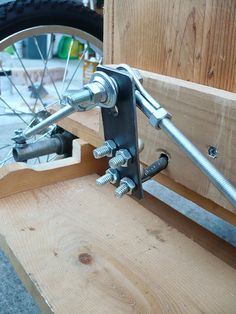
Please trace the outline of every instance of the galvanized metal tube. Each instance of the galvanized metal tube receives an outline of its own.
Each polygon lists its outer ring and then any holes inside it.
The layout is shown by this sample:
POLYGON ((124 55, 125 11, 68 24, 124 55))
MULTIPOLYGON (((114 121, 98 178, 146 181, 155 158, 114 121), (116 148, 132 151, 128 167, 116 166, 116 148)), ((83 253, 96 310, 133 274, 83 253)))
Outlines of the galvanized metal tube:
POLYGON ((160 123, 160 127, 182 150, 197 166, 209 179, 216 187, 219 191, 223 193, 235 208, 236 206, 236 189, 219 171, 198 149, 179 129, 174 126, 170 119, 163 119, 160 123))
POLYGON ((13 150, 13 156, 16 162, 24 162, 30 159, 36 158, 41 156, 53 154, 59 152, 61 148, 61 142, 59 138, 50 138, 52 139, 48 139, 34 143, 30 144, 25 144, 24 146, 20 147, 14 147, 13 150))

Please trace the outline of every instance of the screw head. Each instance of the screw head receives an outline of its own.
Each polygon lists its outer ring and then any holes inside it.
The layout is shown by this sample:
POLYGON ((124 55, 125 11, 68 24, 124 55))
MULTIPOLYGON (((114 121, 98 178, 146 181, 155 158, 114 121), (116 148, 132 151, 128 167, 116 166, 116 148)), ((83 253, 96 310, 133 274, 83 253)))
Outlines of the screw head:
POLYGON ((213 146, 209 146, 208 149, 208 153, 209 157, 213 158, 213 159, 217 158, 218 154, 218 149, 217 148, 213 146))

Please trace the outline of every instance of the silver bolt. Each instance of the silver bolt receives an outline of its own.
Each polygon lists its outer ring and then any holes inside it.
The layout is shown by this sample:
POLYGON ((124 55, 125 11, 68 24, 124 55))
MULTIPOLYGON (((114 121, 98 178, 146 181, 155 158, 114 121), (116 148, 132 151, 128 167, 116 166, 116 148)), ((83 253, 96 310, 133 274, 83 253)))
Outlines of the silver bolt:
POLYGON ((102 186, 112 181, 113 177, 110 173, 108 173, 102 176, 96 180, 96 183, 98 186, 102 186))
POLYGON ((116 146, 115 142, 111 140, 107 140, 102 146, 95 149, 94 148, 93 154, 95 159, 99 159, 105 157, 105 156, 110 157, 112 157, 113 152, 116 150, 116 146))
POLYGON ((110 150, 108 146, 102 145, 104 146, 102 146, 98 148, 93 151, 93 156, 94 154, 95 159, 99 159, 106 156, 106 155, 110 153, 110 150))
POLYGON ((116 152, 116 156, 109 160, 109 166, 114 169, 118 168, 122 166, 123 167, 128 167, 128 164, 132 157, 128 150, 126 149, 120 149, 120 150, 116 152))
POLYGON ((120 186, 115 190, 115 195, 117 198, 121 198, 125 195, 129 193, 130 194, 132 194, 132 191, 135 189, 136 185, 134 182, 134 181, 127 177, 123 177, 120 182, 120 186))
POLYGON ((100 186, 102 186, 110 182, 110 183, 114 184, 120 181, 120 176, 119 172, 115 169, 113 169, 109 168, 106 172, 105 175, 102 176, 96 180, 96 184, 100 186))
POLYGON ((109 164, 110 167, 114 169, 115 169, 121 166, 126 162, 125 158, 121 155, 118 155, 114 157, 115 158, 110 159, 109 164))
POLYGON ((121 184, 115 191, 115 195, 117 198, 121 198, 125 195, 129 193, 130 189, 128 185, 125 183, 121 184))

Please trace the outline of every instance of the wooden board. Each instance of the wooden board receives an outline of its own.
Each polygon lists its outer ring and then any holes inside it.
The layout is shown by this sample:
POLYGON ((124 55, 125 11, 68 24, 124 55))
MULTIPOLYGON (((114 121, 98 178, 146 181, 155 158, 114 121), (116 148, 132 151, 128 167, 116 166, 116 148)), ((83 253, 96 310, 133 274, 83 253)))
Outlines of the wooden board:
POLYGON ((88 144, 82 140, 78 139, 73 141, 73 150, 72 157, 38 165, 29 167, 26 163, 16 163, 10 164, 0 169, 0 199, 9 195, 32 189, 62 181, 78 177, 78 173, 81 175, 85 175, 93 173, 103 174, 106 168, 106 160, 95 160, 92 153, 94 147, 88 144), (81 160, 85 162, 82 168, 80 164, 81 160))
POLYGON ((215 237, 187 219, 181 220, 178 213, 162 203, 147 196, 141 205, 128 196, 121 200, 116 200, 113 195, 115 188, 109 185, 101 189, 95 185, 96 174, 87 176, 21 193, 0 200, 0 244, 11 261, 19 275, 38 303, 43 313, 190 313, 234 313, 236 306, 236 249, 215 237), (181 232, 194 239, 202 241, 200 246, 181 232), (202 246, 209 247, 212 253, 208 252, 202 246))
MULTIPOLYGON (((232 93, 201 85, 144 71, 141 71, 144 81, 144 87, 168 110, 173 114, 173 121, 207 157, 209 145, 217 147, 219 153, 216 159, 209 158, 212 163, 228 178, 236 185, 236 96, 232 93)), ((141 160, 144 164, 148 165, 158 158, 161 151, 167 151, 171 157, 171 161, 166 171, 164 172, 165 176, 159 174, 156 178, 159 182, 224 219, 236 225, 236 211, 223 196, 196 167, 162 131, 157 131, 148 125, 148 120, 144 117, 142 113, 139 113, 139 136, 145 141, 145 148, 141 155, 141 160)), ((102 127, 101 120, 99 128, 99 111, 96 110, 84 113, 77 113, 59 122, 60 126, 83 138, 94 146, 99 146, 103 141, 102 127)))
MULTIPOLYGON (((144 86, 159 103, 171 113, 173 122, 230 181, 236 186, 236 169, 235 165, 236 159, 236 95, 231 93, 201 85, 180 80, 143 71, 142 72, 144 79, 144 86), (219 156, 215 159, 208 157, 208 150, 209 146, 213 146, 217 148, 219 156)), ((138 121, 139 127, 139 136, 145 141, 145 149, 141 155, 141 159, 145 164, 149 164, 157 158, 160 151, 167 151, 171 158, 168 168, 164 173, 175 181, 189 188, 195 192, 236 213, 236 208, 233 208, 225 198, 209 181, 198 169, 162 131, 157 131, 152 128, 144 115, 140 112, 138 121)))
POLYGON ((236 91, 236 4, 235 0, 134 0, 105 0, 105 23, 104 40, 105 62, 109 64, 114 63, 127 63, 134 67, 153 72, 174 77, 234 92, 236 91))

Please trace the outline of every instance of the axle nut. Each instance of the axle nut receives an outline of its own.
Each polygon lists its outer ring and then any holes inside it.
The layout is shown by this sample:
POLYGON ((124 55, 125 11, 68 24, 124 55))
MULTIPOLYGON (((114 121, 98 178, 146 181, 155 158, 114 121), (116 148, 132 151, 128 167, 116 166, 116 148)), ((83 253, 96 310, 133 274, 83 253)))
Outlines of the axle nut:
POLYGON ((104 88, 101 83, 95 82, 93 82, 89 84, 84 86, 84 88, 89 90, 91 94, 92 103, 95 104, 97 104, 106 100, 106 93, 104 88))

